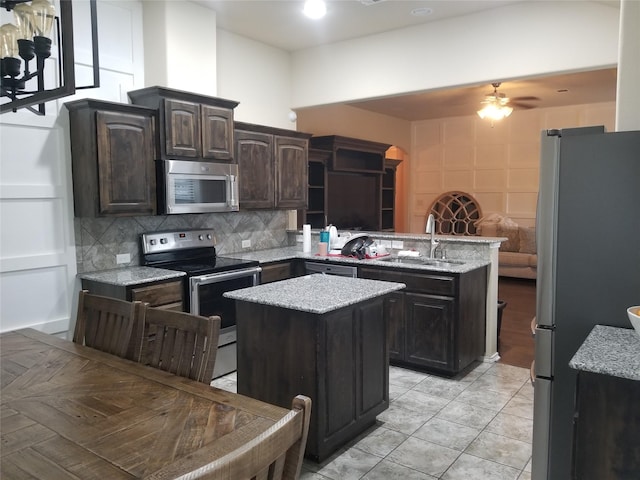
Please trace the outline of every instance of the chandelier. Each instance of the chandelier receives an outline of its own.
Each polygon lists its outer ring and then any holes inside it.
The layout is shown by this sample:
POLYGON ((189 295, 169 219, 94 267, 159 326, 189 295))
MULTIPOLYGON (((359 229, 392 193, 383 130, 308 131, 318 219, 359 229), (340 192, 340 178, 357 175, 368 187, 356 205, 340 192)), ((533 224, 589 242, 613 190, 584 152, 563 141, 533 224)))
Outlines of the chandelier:
POLYGON ((95 0, 90 0, 94 85, 83 87, 75 86, 72 9, 71 0, 60 0, 60 17, 50 0, 0 0, 0 7, 9 12, 13 11, 15 23, 6 23, 0 26, 1 97, 8 99, 0 105, 0 113, 11 111, 15 112, 20 108, 26 108, 39 115, 45 115, 45 102, 73 94, 79 88, 94 88, 99 86, 99 73, 95 0), (58 76, 57 85, 52 88, 45 81, 46 60, 52 55, 53 34, 57 48, 58 76), (35 58, 35 70, 32 63, 35 58), (38 105, 37 109, 32 105, 38 105))
POLYGON ((486 97, 482 102, 483 108, 477 111, 478 116, 482 119, 490 119, 493 126, 493 121, 497 121, 507 117, 512 113, 513 108, 508 105, 509 99, 503 93, 498 93, 497 88, 502 84, 498 82, 491 84, 494 88, 494 92, 486 97))

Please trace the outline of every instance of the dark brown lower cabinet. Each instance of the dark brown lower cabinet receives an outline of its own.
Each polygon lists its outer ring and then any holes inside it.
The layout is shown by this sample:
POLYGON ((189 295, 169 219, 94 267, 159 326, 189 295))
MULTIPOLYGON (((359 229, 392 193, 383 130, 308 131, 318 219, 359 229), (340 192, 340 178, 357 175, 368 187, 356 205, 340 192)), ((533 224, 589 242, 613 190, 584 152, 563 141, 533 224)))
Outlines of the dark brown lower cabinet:
POLYGON ((573 478, 577 480, 625 480, 640 479, 640 381, 633 380, 595 373, 580 371, 577 378, 576 411, 574 430, 573 478))
POLYGON ((288 260, 284 261, 280 261, 263 264, 260 265, 262 269, 260 281, 260 284, 269 283, 303 275, 305 274, 304 263, 299 260, 288 260))
POLYGON ((385 319, 383 313, 383 296, 324 314, 315 314, 240 301, 236 302, 238 343, 237 360, 238 393, 281 406, 289 405, 292 397, 301 393, 313 399, 312 412, 305 456, 321 462, 339 448, 375 423, 376 416, 388 407, 388 354, 385 319))
POLYGON ((484 355, 485 339, 487 277, 486 266, 464 273, 451 273, 367 267, 359 267, 358 277, 404 283, 408 286, 401 292, 397 292, 386 297, 384 310, 387 320, 390 357, 391 364, 447 375, 455 375, 476 360, 484 355))

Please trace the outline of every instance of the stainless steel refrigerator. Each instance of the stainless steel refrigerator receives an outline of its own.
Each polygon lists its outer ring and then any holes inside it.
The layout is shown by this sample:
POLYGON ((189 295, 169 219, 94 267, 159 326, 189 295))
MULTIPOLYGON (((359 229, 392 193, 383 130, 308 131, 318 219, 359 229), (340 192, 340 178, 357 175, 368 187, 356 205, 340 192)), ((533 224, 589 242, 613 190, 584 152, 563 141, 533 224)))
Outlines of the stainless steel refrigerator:
POLYGON ((536 224, 538 257, 536 315, 532 480, 563 480, 571 478, 573 424, 576 372, 568 367, 568 363, 595 324, 632 328, 626 313, 626 308, 640 303, 640 131, 605 133, 603 127, 542 131, 540 177, 536 224))

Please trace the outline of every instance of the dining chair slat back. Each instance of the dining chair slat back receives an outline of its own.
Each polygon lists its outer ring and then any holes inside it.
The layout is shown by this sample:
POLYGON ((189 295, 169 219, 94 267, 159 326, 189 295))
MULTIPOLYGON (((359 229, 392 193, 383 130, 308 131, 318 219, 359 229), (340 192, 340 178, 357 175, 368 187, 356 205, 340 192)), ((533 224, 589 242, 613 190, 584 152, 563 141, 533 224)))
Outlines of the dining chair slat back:
POLYGON ((299 478, 308 434, 312 402, 310 398, 299 394, 293 399, 291 411, 284 417, 266 431, 235 450, 210 463, 176 479, 183 480, 262 479, 275 480, 295 480, 299 478))
POLYGON ((73 339, 74 342, 125 358, 133 359, 135 355, 133 345, 132 336, 137 329, 135 324, 138 320, 136 312, 141 302, 133 302, 92 294, 85 289, 79 292, 77 316, 73 339))
POLYGON ((206 317, 178 311, 161 309, 147 306, 143 315, 145 324, 139 360, 141 363, 155 367, 174 374, 209 384, 212 379, 217 352, 221 320, 218 316, 206 317))

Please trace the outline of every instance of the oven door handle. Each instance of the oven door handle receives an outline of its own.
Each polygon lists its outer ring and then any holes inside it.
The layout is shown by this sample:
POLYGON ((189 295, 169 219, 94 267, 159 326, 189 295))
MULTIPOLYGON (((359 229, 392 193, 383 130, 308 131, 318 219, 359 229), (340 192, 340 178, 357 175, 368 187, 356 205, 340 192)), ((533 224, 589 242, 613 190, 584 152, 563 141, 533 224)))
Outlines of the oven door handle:
POLYGON ((191 277, 190 280, 192 290, 195 286, 221 282, 258 274, 262 271, 261 267, 252 267, 239 270, 233 270, 233 271, 217 273, 191 277))

